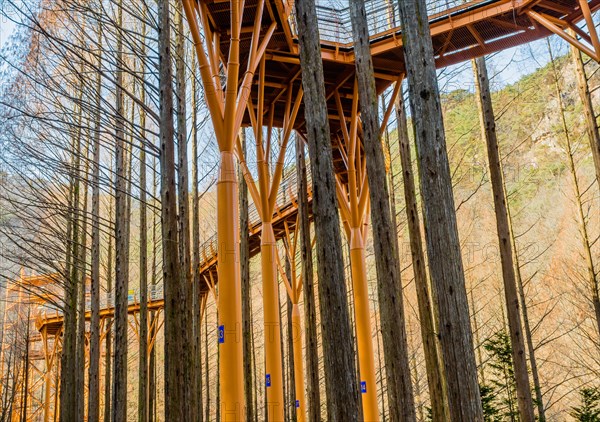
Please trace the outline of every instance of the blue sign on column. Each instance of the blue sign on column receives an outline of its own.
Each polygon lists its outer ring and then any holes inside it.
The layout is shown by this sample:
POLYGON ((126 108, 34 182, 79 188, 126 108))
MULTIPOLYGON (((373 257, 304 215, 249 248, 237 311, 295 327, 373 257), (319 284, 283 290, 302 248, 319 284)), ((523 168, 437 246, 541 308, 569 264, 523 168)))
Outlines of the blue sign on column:
POLYGON ((218 328, 218 343, 222 344, 223 343, 225 342, 225 336, 224 325, 220 325, 218 328))
POLYGON ((367 392, 367 385, 366 381, 361 381, 361 393, 363 394, 367 392))
POLYGON ((266 374, 266 387, 270 387, 271 385, 271 376, 270 374, 266 374))
POLYGON ((296 400, 296 408, 299 408, 300 406, 300 401, 298 400, 296 400))

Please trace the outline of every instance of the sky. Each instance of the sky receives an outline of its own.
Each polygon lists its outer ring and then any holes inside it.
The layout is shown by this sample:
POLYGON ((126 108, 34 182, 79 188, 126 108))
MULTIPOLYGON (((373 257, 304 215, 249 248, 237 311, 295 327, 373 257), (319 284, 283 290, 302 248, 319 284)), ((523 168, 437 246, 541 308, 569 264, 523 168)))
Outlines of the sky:
POLYGON ((13 31, 16 25, 8 18, 14 15, 13 6, 9 4, 9 1, 5 0, 0 0, 0 48, 2 48, 4 44, 8 39, 10 35, 13 31))
MULTIPOLYGON (((550 60, 546 39, 536 41, 515 47, 490 55, 486 57, 492 90, 497 90, 517 82, 524 76, 532 73, 548 64, 550 60)), ((446 93, 459 89, 464 89, 474 92, 474 81, 470 62, 464 62, 438 71, 440 91, 446 93)), ((556 57, 569 53, 569 45, 556 35, 549 38, 553 54, 556 57)))

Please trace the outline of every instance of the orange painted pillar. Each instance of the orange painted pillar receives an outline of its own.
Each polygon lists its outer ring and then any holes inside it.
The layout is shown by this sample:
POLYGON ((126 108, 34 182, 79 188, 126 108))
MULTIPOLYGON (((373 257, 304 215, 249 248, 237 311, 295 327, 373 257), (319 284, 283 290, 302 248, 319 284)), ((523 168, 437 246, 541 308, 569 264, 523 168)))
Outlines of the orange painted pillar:
POLYGON ((241 421, 245 420, 243 373, 242 326, 241 301, 241 280, 239 262, 239 240, 238 195, 237 176, 234 164, 234 153, 222 150, 217 188, 218 230, 218 275, 219 285, 218 304, 219 324, 218 329, 220 385, 220 409, 222 421, 241 421))
POLYGON ((276 242, 271 221, 262 223, 261 240, 261 261, 263 296, 264 328, 265 360, 265 381, 267 396, 268 421, 279 422, 284 422, 284 409, 282 363, 280 321, 279 296, 277 277, 277 271, 276 242))
POLYGON ((364 422, 379 422, 379 417, 376 388, 375 368, 371 330, 369 299, 365 255, 364 240, 361 228, 350 228, 350 259, 353 287, 357 344, 359 363, 360 387, 364 422))
POLYGON ((294 405, 295 406, 297 422, 305 422, 306 418, 305 414, 306 410, 306 404, 304 384, 304 377, 302 336, 301 315, 299 307, 297 303, 293 303, 292 308, 292 338, 293 346, 294 368, 295 392, 296 401, 294 405))

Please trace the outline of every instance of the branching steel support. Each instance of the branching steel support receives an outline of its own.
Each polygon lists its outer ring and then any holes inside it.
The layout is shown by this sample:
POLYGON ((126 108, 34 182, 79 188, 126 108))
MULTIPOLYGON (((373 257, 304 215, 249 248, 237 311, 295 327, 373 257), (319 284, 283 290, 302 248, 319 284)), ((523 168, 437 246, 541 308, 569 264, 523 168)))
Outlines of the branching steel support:
MULTIPOLYGON (((277 24, 271 23, 261 38, 262 20, 265 1, 259 0, 254 11, 254 20, 251 45, 243 77, 240 77, 240 40, 245 2, 237 0, 230 0, 230 46, 226 64, 220 53, 219 34, 214 31, 207 16, 206 5, 192 0, 182 0, 197 56, 206 99, 221 154, 219 176, 217 184, 218 244, 219 263, 218 268, 219 289, 218 300, 219 325, 218 329, 220 353, 219 366, 220 379, 221 419, 231 421, 245 421, 243 374, 243 357, 241 297, 241 281, 239 263, 239 218, 237 184, 234 153, 237 137, 248 102, 255 73, 277 24), (222 85, 219 71, 221 64, 226 76, 225 85, 222 85)), ((283 396, 281 395, 280 407, 283 415, 283 396)), ((274 416, 268 418, 273 421, 284 420, 274 416)))
POLYGON ((306 420, 306 402, 304 376, 303 348, 302 335, 302 324, 299 303, 302 291, 302 273, 297 274, 297 267, 296 256, 299 232, 299 216, 297 216, 294 228, 293 237, 287 222, 284 222, 285 232, 284 244, 291 271, 291 279, 288 278, 279 261, 277 262, 280 273, 283 280, 289 297, 292 304, 292 332, 287 334, 292 336, 294 365, 295 408, 296 412, 296 421, 303 422, 306 420))
POLYGON ((363 417, 365 421, 379 421, 379 416, 376 387, 375 366, 373 347, 367 273, 365 255, 365 239, 367 223, 367 211, 369 203, 368 186, 364 161, 358 136, 359 117, 358 112, 358 98, 357 85, 355 82, 350 126, 348 130, 339 92, 334 92, 343 135, 340 141, 340 147, 344 154, 347 170, 347 188, 343 184, 338 176, 337 183, 337 195, 346 235, 350 245, 350 260, 353 290, 357 348, 358 352, 360 381, 360 388, 362 399, 363 417))

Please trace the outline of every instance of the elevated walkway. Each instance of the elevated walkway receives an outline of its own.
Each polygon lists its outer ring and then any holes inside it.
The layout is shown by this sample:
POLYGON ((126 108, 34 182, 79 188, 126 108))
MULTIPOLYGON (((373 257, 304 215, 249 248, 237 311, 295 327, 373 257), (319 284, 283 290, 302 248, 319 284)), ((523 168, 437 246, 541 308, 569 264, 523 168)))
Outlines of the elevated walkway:
MULTIPOLYGON (((460 0, 428 0, 427 5, 437 67, 442 67, 533 41, 555 33, 596 60, 600 60, 600 44, 590 15, 600 7, 600 0, 480 0, 466 2, 460 0)), ((286 92, 291 86, 296 93, 302 83, 293 3, 287 0, 266 0, 260 30, 262 34, 274 31, 265 51, 266 71, 264 82, 264 110, 273 109, 273 127, 283 127, 286 104, 286 92)), ((333 138, 341 138, 340 112, 333 94, 339 94, 344 116, 351 116, 355 74, 354 59, 348 3, 343 0, 321 1, 317 8, 320 25, 321 42, 328 109, 333 138)), ((399 12, 396 0, 368 0, 366 4, 371 36, 371 47, 378 94, 403 78, 405 73, 399 12)), ((218 40, 219 51, 212 52, 222 58, 228 55, 230 38, 218 34, 230 34, 230 1, 212 0, 194 4, 203 24, 206 37, 218 40)), ((280 239, 284 234, 284 222, 294 227, 297 210, 295 191, 295 174, 283 180, 273 221, 276 238, 280 239)), ((217 274, 218 255, 216 234, 201 246, 201 263, 198 270, 203 279, 202 292, 207 293, 210 284, 218 283, 217 274)), ((258 0, 246 0, 240 44, 241 53, 240 68, 245 69, 248 58, 258 0)), ((43 305, 35 322, 38 329, 52 335, 60 332, 63 315, 52 307, 43 305)), ((260 252, 261 221, 254 210, 249 227, 251 257, 260 252)), ((345 158, 338 144, 334 142, 333 151, 336 171, 343 181, 346 169, 345 158)), ((163 307, 162 289, 151 292, 150 309, 159 309, 163 307)), ((294 127, 301 135, 305 134, 304 110, 302 105, 294 127)), ((139 312, 139 302, 135 293, 130 296, 129 314, 139 312)), ((259 82, 252 84, 251 100, 254 105, 258 104, 259 82)), ((101 312, 102 316, 113 316, 114 309, 110 303, 104 303, 101 312)), ((251 125, 247 112, 242 123, 247 126, 251 125)))
MULTIPOLYGON (((277 200, 276 211, 273 218, 273 229, 278 240, 285 237, 285 226, 287 222, 288 229, 293 230, 295 226, 297 213, 296 176, 294 172, 282 181, 277 200)), ((200 246, 201 262, 199 268, 199 273, 201 277, 201 293, 207 295, 211 281, 216 283, 218 258, 216 233, 200 246)), ((62 312, 55 306, 40 299, 35 322, 37 330, 48 336, 54 336, 60 333, 64 318, 62 312)), ((252 203, 249 208, 249 231, 250 257, 256 256, 260 251, 261 222, 255 207, 252 203)), ((149 286, 148 291, 149 299, 147 308, 151 311, 161 310, 164 306, 163 287, 161 283, 155 286, 149 286)), ((139 289, 131 289, 129 293, 129 300, 128 311, 131 316, 140 312, 139 289)), ((101 300, 100 320, 114 316, 114 298, 110 298, 101 300)), ((91 314, 89 300, 86 306, 86 320, 90 320, 91 314)), ((51 276, 36 278, 45 280, 44 285, 53 281, 51 276)), ((308 201, 312 205, 312 195, 309 178, 308 201)))

